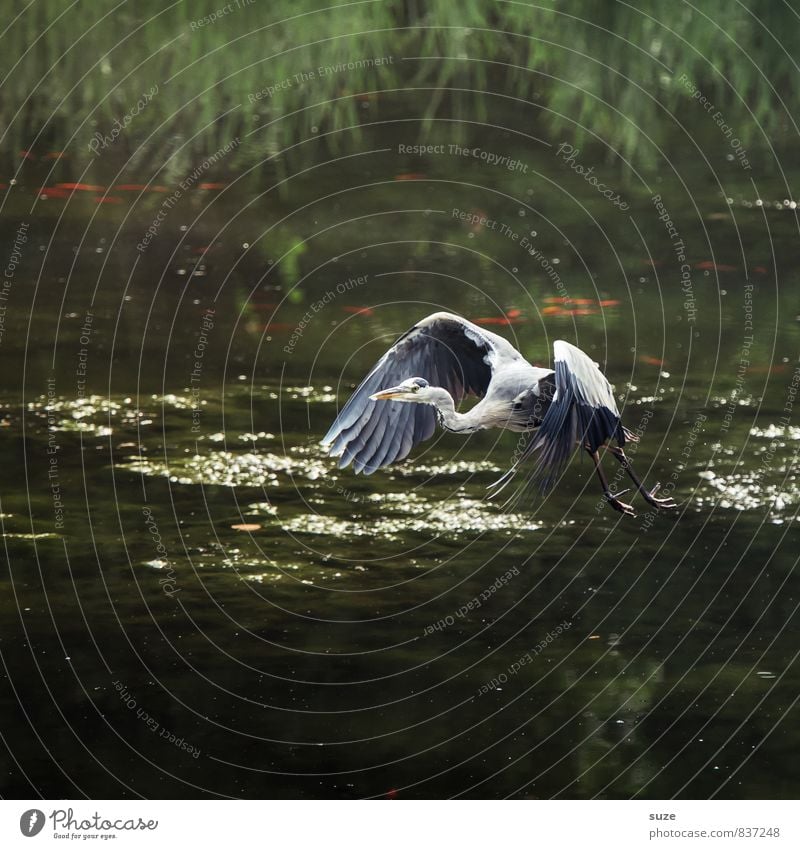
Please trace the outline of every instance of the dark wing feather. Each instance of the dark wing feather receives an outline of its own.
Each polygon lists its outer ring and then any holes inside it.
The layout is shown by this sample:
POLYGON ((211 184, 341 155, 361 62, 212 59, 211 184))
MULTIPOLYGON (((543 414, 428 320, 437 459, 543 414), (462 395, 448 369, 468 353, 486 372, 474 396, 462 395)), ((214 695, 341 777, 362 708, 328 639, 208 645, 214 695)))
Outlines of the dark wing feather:
POLYGON ((559 475, 577 445, 587 445, 594 452, 609 439, 614 437, 623 445, 629 433, 622 425, 611 385, 594 362, 578 348, 564 341, 554 341, 555 379, 555 392, 551 403, 535 436, 531 441, 522 459, 539 452, 532 479, 540 482, 543 489, 549 488, 559 475))
POLYGON ((332 456, 338 457, 342 468, 352 463, 356 473, 370 474, 376 470, 406 457, 413 447, 433 435, 436 424, 436 410, 430 405, 388 401, 372 401, 369 396, 381 390, 398 384, 409 377, 421 377, 451 393, 457 405, 466 395, 485 396, 493 371, 500 358, 510 362, 522 356, 504 339, 452 314, 436 313, 422 320, 397 340, 362 382, 342 409, 322 442, 332 456))

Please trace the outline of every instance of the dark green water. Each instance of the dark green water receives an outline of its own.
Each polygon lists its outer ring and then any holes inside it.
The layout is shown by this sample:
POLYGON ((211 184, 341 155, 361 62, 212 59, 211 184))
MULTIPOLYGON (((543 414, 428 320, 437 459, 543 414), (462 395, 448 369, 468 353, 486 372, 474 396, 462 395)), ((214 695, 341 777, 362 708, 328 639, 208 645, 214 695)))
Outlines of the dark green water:
MULTIPOLYGON (((87 174, 75 173, 68 161, 26 163, 3 206, 4 267, 18 242, 0 347, 4 369, 2 451, 4 737, 0 790, 4 796, 470 797, 794 797, 800 790, 793 750, 798 741, 797 437, 798 323, 797 220, 781 177, 745 172, 721 144, 713 168, 679 148, 662 172, 639 179, 584 153, 578 158, 629 204, 621 210, 565 164, 550 145, 516 133, 484 129, 478 147, 525 164, 513 171, 471 156, 398 154, 397 145, 417 143, 414 127, 397 123, 337 153, 313 151, 313 167, 292 173, 237 167, 256 134, 176 197, 144 250, 136 249, 185 174, 152 174, 166 192, 108 190, 117 203, 96 203, 103 190, 37 200, 38 186, 80 181, 105 186, 149 181, 109 153, 87 174), (488 327, 511 338, 533 362, 548 363, 553 339, 566 338, 595 356, 615 385, 626 425, 645 430, 634 461, 649 481, 670 484, 681 509, 667 516, 622 518, 603 505, 589 464, 576 458, 556 490, 509 515, 485 497, 485 487, 509 465, 516 435, 439 436, 400 466, 365 479, 335 468, 316 445, 350 391, 393 339, 418 318, 441 307, 475 319, 514 318, 488 327), (460 211, 498 222, 471 227, 460 211)), ((453 142, 444 122, 430 143, 453 142)))

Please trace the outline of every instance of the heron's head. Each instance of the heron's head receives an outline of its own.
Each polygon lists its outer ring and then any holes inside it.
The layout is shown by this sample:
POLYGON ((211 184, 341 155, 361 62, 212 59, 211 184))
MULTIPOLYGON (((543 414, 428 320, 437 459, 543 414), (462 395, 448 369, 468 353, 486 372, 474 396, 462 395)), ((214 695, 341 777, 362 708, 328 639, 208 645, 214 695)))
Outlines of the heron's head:
POLYGON ((425 403, 431 403, 431 399, 430 394, 433 389, 425 379, 420 377, 413 377, 405 380, 397 386, 382 390, 370 396, 371 399, 376 401, 391 400, 425 403))

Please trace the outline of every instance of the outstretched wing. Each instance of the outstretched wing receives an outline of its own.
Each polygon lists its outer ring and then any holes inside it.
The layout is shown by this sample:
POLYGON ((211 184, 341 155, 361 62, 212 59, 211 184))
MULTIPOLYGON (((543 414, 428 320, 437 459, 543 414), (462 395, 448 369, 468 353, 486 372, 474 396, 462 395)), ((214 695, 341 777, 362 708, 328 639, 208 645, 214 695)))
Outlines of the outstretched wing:
POLYGON ((322 442, 332 456, 339 457, 339 465, 342 469, 352 462, 356 473, 370 474, 380 468, 406 457, 413 447, 433 434, 436 426, 436 411, 431 405, 393 401, 374 401, 368 396, 415 376, 425 378, 430 384, 447 389, 457 405, 468 393, 482 398, 486 393, 494 370, 499 363, 522 360, 521 355, 504 339, 456 315, 440 312, 426 317, 407 332, 387 351, 345 404, 322 442))
POLYGON ((618 410, 611 386, 595 362, 579 349, 566 341, 554 341, 555 389, 551 403, 538 430, 526 449, 523 460, 538 450, 538 458, 532 477, 546 489, 556 480, 577 444, 595 451, 610 438, 616 438, 622 444, 633 436, 621 424, 618 410))

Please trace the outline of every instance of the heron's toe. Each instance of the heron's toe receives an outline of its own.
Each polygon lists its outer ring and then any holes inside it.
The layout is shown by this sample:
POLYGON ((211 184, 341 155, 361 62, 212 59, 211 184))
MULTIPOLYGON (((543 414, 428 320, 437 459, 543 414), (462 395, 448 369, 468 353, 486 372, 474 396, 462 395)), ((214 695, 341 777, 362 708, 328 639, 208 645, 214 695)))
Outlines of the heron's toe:
POLYGON ((653 506, 659 509, 673 509, 677 508, 677 505, 672 497, 670 496, 663 498, 657 498, 656 495, 660 488, 660 483, 656 483, 655 485, 645 497, 648 502, 653 506))
POLYGON ((619 497, 630 490, 626 489, 616 493, 606 492, 604 494, 609 504, 616 510, 624 515, 634 516, 636 515, 634 509, 631 505, 621 501, 619 497))

